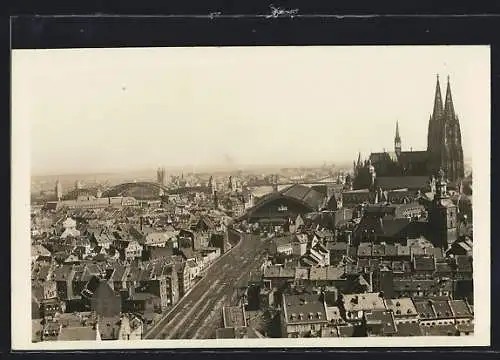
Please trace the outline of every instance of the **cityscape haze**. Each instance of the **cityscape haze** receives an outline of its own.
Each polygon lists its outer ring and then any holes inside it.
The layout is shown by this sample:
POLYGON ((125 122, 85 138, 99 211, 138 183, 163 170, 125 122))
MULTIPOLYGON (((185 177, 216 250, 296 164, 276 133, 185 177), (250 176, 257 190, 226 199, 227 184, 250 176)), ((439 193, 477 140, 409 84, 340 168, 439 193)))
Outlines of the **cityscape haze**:
POLYGON ((31 154, 33 174, 61 174, 127 171, 165 166, 169 168, 241 168, 272 165, 287 166, 329 163, 349 164, 359 151, 366 155, 376 149, 391 148, 395 125, 398 120, 404 149, 425 149, 428 118, 433 99, 434 74, 451 75, 457 114, 462 120, 465 159, 472 157, 470 136, 475 119, 488 118, 487 94, 477 94, 490 72, 482 63, 484 48, 478 47, 473 51, 458 47, 287 47, 265 48, 203 48, 22 50, 13 52, 13 101, 23 98, 23 108, 14 107, 15 114, 31 123, 31 154))

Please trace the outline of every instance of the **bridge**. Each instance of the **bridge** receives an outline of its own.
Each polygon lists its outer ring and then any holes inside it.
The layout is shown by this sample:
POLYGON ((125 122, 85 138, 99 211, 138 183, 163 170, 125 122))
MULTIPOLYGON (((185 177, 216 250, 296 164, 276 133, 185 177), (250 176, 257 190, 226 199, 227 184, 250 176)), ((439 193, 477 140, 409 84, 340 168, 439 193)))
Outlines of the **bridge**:
POLYGON ((167 193, 168 189, 164 186, 154 182, 127 182, 115 186, 105 191, 102 195, 102 197, 127 196, 131 196, 136 198, 140 200, 152 199, 156 199, 160 196, 160 192, 167 193))

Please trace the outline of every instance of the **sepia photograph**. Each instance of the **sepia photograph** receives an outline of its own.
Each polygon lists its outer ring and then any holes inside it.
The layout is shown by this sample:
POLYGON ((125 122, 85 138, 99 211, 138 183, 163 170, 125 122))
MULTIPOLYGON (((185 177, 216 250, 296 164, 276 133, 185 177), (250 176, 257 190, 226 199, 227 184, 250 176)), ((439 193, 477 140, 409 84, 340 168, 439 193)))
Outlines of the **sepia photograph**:
POLYGON ((25 350, 223 347, 485 346, 490 342, 490 232, 489 234, 490 46, 251 46, 239 47, 92 48, 12 50, 12 213, 12 347, 25 350))

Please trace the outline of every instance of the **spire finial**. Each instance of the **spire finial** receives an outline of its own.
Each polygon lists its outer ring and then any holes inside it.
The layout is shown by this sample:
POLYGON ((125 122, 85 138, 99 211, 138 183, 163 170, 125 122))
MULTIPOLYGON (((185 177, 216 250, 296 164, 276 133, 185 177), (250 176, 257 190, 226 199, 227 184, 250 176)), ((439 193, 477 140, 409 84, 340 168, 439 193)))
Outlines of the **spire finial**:
POLYGON ((432 116, 433 119, 437 119, 441 117, 443 110, 443 105, 442 101, 440 83, 439 78, 439 74, 437 74, 436 86, 434 100, 434 106, 432 116))

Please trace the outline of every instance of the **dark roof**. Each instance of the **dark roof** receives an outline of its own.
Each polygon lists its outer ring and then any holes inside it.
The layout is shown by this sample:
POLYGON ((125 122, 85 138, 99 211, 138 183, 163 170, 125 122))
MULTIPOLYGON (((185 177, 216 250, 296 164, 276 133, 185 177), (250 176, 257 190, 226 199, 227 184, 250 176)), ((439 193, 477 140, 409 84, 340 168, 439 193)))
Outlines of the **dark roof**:
POLYGON ((457 267, 457 271, 460 272, 471 272, 473 271, 472 260, 472 256, 464 255, 465 256, 458 255, 454 258, 456 259, 457 267))
POLYGON ((305 203, 310 207, 314 209, 318 209, 325 199, 325 195, 318 191, 309 187, 303 185, 295 184, 279 192, 282 194, 282 195, 296 199, 301 201, 305 203))
POLYGON ((418 301, 414 301, 415 306, 419 315, 420 319, 426 320, 427 319, 435 319, 436 315, 432 306, 432 302, 428 300, 422 300, 418 301))
POLYGON ((422 336, 423 332, 419 324, 418 323, 406 322, 402 322, 398 324, 397 325, 397 331, 396 336, 406 337, 409 336, 422 336))
POLYGON ((450 299, 449 304, 456 318, 465 317, 471 317, 473 316, 467 304, 464 300, 451 300, 450 299))
POLYGON ((404 218, 388 219, 383 219, 375 217, 368 216, 364 216, 355 231, 356 235, 359 236, 366 230, 370 234, 373 230, 377 236, 392 237, 403 237, 406 233, 405 228, 411 223, 409 219, 404 218))
POLYGON ((370 310, 372 311, 365 312, 365 316, 367 324, 371 329, 375 333, 382 336, 391 335, 396 333, 396 328, 392 317, 390 312, 386 310, 370 310))
POLYGON ((397 177, 376 177, 376 186, 380 187, 385 190, 399 189, 403 188, 414 189, 422 189, 426 188, 429 178, 426 176, 401 176, 397 177))
POLYGON ((447 300, 433 300, 432 304, 433 304, 437 318, 451 318, 454 316, 451 308, 447 300))
POLYGON ((414 269, 417 271, 433 271, 435 270, 435 266, 434 257, 432 256, 426 255, 422 255, 420 256, 415 256, 414 259, 414 269))

